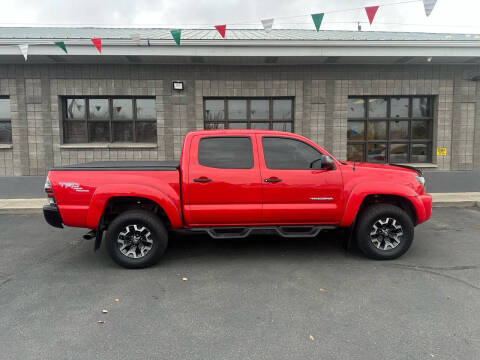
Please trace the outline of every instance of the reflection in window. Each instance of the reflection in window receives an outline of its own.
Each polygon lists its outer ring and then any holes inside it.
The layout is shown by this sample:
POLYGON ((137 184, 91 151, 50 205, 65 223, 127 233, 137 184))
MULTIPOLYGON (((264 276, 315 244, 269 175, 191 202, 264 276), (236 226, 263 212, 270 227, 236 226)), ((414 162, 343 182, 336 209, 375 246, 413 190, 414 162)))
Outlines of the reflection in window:
POLYGON ((419 96, 369 97, 364 95, 363 97, 350 97, 348 103, 347 142, 347 159, 353 161, 386 162, 398 163, 409 162, 430 162, 432 158, 432 133, 433 129, 432 106, 433 97, 419 96), (366 110, 362 104, 368 104, 366 110))
POLYGON ((10 105, 10 98, 0 98, 0 144, 11 144, 12 142, 11 114, 10 105))
POLYGON ((251 129, 270 130, 285 131, 289 132, 293 131, 293 99, 289 98, 251 98, 245 99, 229 98, 215 99, 208 98, 204 100, 204 113, 205 129, 221 129, 225 128, 232 129, 251 129))
POLYGON ((65 143, 110 142, 146 142, 153 143, 157 141, 155 98, 104 98, 76 97, 64 97, 63 102, 63 139, 65 143))
POLYGON ((224 120, 224 116, 225 102, 224 100, 206 100, 205 103, 205 117, 206 121, 213 122, 219 122, 224 120))

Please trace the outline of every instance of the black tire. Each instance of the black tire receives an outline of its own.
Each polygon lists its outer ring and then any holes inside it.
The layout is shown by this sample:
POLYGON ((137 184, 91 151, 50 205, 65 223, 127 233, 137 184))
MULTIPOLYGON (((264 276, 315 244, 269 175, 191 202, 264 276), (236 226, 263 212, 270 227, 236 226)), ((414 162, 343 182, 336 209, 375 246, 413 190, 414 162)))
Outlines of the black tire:
POLYGON ((411 246, 414 236, 414 226, 411 219, 405 211, 398 207, 390 204, 376 204, 364 209, 360 215, 356 228, 356 238, 359 249, 369 258, 379 260, 389 260, 398 258, 406 252, 411 246), (384 226, 386 230, 382 230, 384 226), (401 236, 397 235, 403 233, 401 236))
MULTIPOLYGON (((167 247, 168 241, 168 233, 165 227, 159 218, 153 213, 143 210, 131 210, 118 215, 109 226, 106 235, 106 248, 111 258, 118 264, 126 268, 134 269, 148 267, 158 262, 167 247), (128 235, 131 239, 130 230, 139 237, 135 240, 140 242, 139 246, 134 245, 126 248, 132 250, 138 258, 129 257, 121 251, 122 244, 119 244, 118 239, 124 240, 128 235), (137 233, 136 229, 147 229, 137 233), (142 247, 147 245, 148 251, 142 247), (142 255, 141 251, 147 251, 142 255), (127 235, 122 235, 126 233, 127 229, 127 235), (143 236, 143 240, 139 240, 143 236)), ((131 244, 133 240, 125 240, 131 244)))

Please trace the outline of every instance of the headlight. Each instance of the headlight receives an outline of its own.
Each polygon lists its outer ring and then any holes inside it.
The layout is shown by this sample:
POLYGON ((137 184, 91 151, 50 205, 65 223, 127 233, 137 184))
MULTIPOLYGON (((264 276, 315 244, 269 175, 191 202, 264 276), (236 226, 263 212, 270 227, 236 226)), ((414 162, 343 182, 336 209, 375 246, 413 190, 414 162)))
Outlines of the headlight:
POLYGON ((425 178, 422 176, 416 176, 417 181, 423 186, 425 186, 425 178))

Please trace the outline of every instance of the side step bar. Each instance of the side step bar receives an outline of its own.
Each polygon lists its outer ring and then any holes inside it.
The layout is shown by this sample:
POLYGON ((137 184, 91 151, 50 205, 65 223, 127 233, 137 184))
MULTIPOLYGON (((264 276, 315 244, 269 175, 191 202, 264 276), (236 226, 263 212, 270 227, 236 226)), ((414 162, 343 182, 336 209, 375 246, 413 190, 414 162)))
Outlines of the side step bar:
POLYGON ((337 226, 324 225, 319 226, 264 226, 242 227, 216 227, 194 228, 190 229, 191 231, 198 232, 206 232, 211 237, 215 239, 239 239, 248 237, 252 232, 261 231, 275 232, 279 235, 286 238, 311 238, 315 237, 323 230, 328 230, 335 229, 337 226))

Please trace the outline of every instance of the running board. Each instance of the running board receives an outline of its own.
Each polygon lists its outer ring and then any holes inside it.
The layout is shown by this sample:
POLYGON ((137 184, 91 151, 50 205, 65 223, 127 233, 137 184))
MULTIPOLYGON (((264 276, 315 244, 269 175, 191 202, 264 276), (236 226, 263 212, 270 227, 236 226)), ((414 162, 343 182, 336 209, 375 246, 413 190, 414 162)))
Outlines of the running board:
POLYGON ((211 237, 215 239, 239 239, 248 237, 252 232, 259 231, 264 231, 275 232, 282 237, 287 238, 311 238, 315 237, 323 230, 328 230, 335 229, 337 226, 324 225, 326 226, 265 226, 243 227, 217 227, 195 228, 190 229, 191 231, 198 232, 206 232, 211 237))

